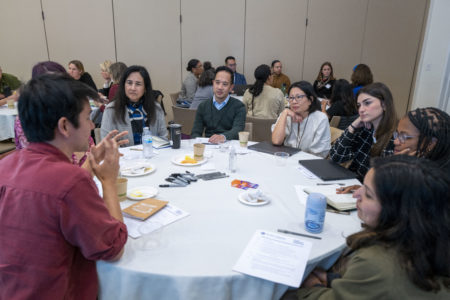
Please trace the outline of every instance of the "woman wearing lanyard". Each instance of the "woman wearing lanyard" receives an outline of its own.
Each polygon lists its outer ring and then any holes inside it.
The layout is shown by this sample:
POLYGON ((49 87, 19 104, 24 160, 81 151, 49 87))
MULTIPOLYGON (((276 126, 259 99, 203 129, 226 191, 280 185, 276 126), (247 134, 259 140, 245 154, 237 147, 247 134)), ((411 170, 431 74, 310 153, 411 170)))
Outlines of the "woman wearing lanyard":
POLYGON ((163 111, 154 98, 152 91, 152 87, 150 77, 146 69, 141 66, 129 66, 126 70, 121 78, 117 94, 114 101, 107 105, 102 119, 101 132, 102 137, 106 136, 109 132, 115 129, 122 131, 128 131, 128 135, 129 145, 141 144, 142 133, 144 127, 148 127, 154 136, 167 137, 167 130, 163 111))
POLYGON ((312 85, 308 82, 304 81, 300 81, 292 84, 288 90, 290 107, 285 109, 278 118, 276 123, 272 127, 272 143, 276 145, 284 145, 301 149, 303 151, 322 157, 326 157, 329 151, 331 138, 329 124, 327 116, 321 111, 321 107, 319 101, 316 96, 312 85))

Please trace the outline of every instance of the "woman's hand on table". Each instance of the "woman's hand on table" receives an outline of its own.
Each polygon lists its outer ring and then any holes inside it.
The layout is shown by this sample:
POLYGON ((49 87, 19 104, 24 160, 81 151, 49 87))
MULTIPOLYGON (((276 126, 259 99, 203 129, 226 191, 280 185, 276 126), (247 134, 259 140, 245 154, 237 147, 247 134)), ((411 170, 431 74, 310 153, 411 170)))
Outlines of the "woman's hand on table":
POLYGON ((327 275, 326 271, 320 268, 315 268, 308 276, 303 282, 302 287, 313 287, 317 285, 320 285, 327 286, 327 275))
POLYGON ((350 185, 352 186, 348 186, 339 188, 336 189, 336 194, 343 194, 352 193, 361 187, 360 185, 350 185))

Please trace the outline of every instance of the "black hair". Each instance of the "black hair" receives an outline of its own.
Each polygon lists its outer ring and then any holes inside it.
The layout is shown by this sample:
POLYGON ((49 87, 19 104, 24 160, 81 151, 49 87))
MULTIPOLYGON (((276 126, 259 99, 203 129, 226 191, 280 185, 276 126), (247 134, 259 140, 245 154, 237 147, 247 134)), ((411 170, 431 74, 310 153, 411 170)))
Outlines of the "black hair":
POLYGON ((230 84, 234 84, 234 75, 233 71, 229 68, 225 66, 219 66, 221 67, 216 68, 215 72, 215 76, 218 72, 224 71, 229 73, 231 78, 230 83, 230 84))
POLYGON ((304 92, 311 104, 308 110, 309 115, 315 111, 321 111, 321 105, 319 100, 318 99, 313 87, 309 82, 305 81, 301 81, 291 84, 291 85, 288 90, 288 96, 293 88, 298 88, 302 90, 304 92))
POLYGON ((418 156, 427 158, 434 161, 438 162, 441 167, 448 168, 450 167, 450 116, 445 112, 436 108, 430 107, 426 108, 418 108, 415 110, 408 112, 407 116, 411 122, 418 130, 420 132, 417 145, 416 154, 418 156))
POLYGON ((212 63, 210 61, 206 61, 203 63, 203 67, 204 71, 206 71, 212 69, 213 69, 213 72, 214 70, 213 66, 212 68, 212 63))
POLYGON ((142 77, 144 81, 144 87, 145 89, 144 94, 139 101, 142 101, 143 109, 147 114, 147 118, 146 125, 154 124, 156 117, 156 102, 153 91, 150 77, 145 67, 141 66, 134 65, 127 68, 121 77, 117 93, 115 97, 115 101, 114 110, 115 112, 114 117, 116 121, 120 121, 125 124, 125 116, 127 112, 127 105, 131 102, 126 95, 125 90, 125 85, 126 81, 132 72, 133 73, 138 72, 142 77))
POLYGON ((225 64, 227 64, 227 61, 231 59, 236 60, 235 57, 231 56, 227 56, 225 59, 225 64))
POLYGON ((212 85, 215 77, 215 74, 214 69, 209 69, 205 71, 200 75, 199 81, 198 83, 199 87, 203 87, 212 85))
POLYGON ((271 67, 274 67, 275 64, 281 61, 279 60, 275 59, 277 60, 273 60, 271 64, 271 67))
POLYGON ((340 79, 335 81, 330 99, 330 106, 338 102, 342 102, 345 111, 347 116, 357 115, 358 111, 356 101, 353 95, 352 88, 349 82, 345 79, 340 79))
POLYGON ((262 64, 255 69, 254 75, 256 80, 254 84, 250 87, 249 92, 255 97, 259 96, 262 93, 264 86, 265 83, 271 74, 271 71, 269 66, 265 64, 262 64))
POLYGON ((191 59, 188 63, 186 70, 190 72, 192 72, 192 69, 197 67, 197 65, 200 61, 197 59, 191 59))
POLYGON ((450 257, 448 253, 450 245, 450 197, 448 191, 450 183, 449 175, 442 170, 433 162, 426 159, 403 155, 395 155, 390 157, 373 159, 372 164, 374 172, 373 182, 376 196, 381 206, 377 224, 347 238, 347 244, 354 250, 375 245, 385 246, 395 250, 399 263, 414 285, 425 291, 439 291, 441 283, 448 289, 450 285, 450 257))
POLYGON ((65 74, 54 74, 44 74, 30 80, 21 91, 18 106, 19 118, 26 137, 29 142, 45 142, 52 141, 55 136, 55 130, 58 126, 58 122, 62 117, 66 117, 71 124, 77 129, 79 125, 79 116, 84 107, 85 103, 88 103, 89 98, 95 99, 99 98, 97 92, 83 83, 76 80, 65 74))

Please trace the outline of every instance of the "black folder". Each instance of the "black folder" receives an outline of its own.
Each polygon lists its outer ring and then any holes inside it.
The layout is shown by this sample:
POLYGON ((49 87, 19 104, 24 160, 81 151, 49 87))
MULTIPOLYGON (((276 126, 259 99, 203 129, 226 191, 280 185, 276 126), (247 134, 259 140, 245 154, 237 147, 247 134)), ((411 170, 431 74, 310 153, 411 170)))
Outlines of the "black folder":
POLYGON ((324 181, 352 179, 356 178, 356 174, 336 163, 330 160, 322 159, 315 159, 313 160, 299 160, 299 163, 318 177, 324 181))
POLYGON ((291 156, 301 151, 299 150, 301 149, 280 145, 281 146, 275 145, 274 145, 270 142, 265 141, 249 146, 248 145, 248 149, 270 154, 274 154, 276 152, 287 152, 291 156))

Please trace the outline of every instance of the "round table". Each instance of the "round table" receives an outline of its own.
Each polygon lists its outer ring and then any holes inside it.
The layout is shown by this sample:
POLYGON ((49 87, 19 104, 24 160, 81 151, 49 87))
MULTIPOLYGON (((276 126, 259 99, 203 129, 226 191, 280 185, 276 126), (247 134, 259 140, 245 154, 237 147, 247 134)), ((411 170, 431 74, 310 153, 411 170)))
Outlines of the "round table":
MULTIPOLYGON (((205 151, 213 156, 209 160, 215 167, 217 171, 226 172, 230 177, 209 181, 200 180, 185 187, 159 188, 159 193, 155 198, 168 201, 179 208, 190 213, 189 216, 163 228, 161 245, 158 249, 144 251, 136 248, 136 240, 128 237, 123 257, 117 262, 96 262, 100 285, 99 299, 279 299, 288 288, 288 286, 231 271, 255 231, 261 229, 276 232, 278 228, 304 233, 304 208, 295 191, 294 185, 315 185, 320 179, 307 179, 299 169, 298 159, 312 159, 318 157, 302 152, 289 157, 285 166, 278 166, 273 155, 251 151, 244 155, 237 155, 237 173, 229 173, 228 168, 228 152, 222 152, 214 146, 207 146, 205 151), (273 196, 273 200, 265 206, 247 206, 238 201, 238 196, 243 190, 230 186, 233 179, 245 180, 259 184, 259 188, 273 196)), ((327 212, 321 240, 309 239, 313 244, 305 275, 309 273, 315 266, 330 267, 336 260, 345 246, 345 236, 360 230, 360 223, 355 215, 341 215, 327 212)), ((128 189, 139 186, 156 186, 166 183, 164 179, 172 173, 182 173, 187 170, 196 174, 206 173, 212 171, 202 171, 200 166, 191 167, 177 166, 171 162, 172 157, 192 152, 193 141, 183 140, 181 149, 161 149, 149 160, 158 168, 155 172, 145 176, 129 178, 128 189)), ((139 157, 143 153, 126 148, 121 150, 125 155, 122 160, 139 157)), ((136 202, 127 200, 121 203, 122 209, 136 202)), ((360 183, 355 180, 341 181, 351 184, 360 183)), ((235 146, 239 147, 237 141, 231 141, 235 146)))

